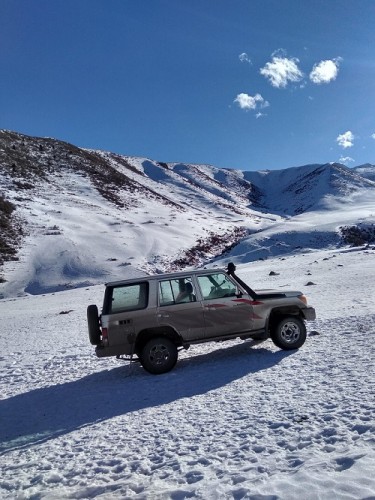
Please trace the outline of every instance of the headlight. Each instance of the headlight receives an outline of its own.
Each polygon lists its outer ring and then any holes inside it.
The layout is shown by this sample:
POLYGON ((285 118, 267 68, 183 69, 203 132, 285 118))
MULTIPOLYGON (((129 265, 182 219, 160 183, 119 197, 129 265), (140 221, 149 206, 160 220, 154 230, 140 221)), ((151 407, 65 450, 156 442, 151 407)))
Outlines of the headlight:
POLYGON ((300 300, 306 305, 307 305, 307 297, 305 295, 302 295, 298 296, 299 299, 300 300))

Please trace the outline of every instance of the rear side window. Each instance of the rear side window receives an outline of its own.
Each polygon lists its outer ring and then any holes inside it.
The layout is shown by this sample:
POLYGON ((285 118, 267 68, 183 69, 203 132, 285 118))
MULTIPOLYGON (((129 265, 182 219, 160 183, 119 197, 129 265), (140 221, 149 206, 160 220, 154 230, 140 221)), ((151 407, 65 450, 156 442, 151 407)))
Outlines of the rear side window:
POLYGON ((139 283, 119 286, 118 286, 107 289, 107 294, 105 308, 107 314, 112 313, 117 313, 125 311, 132 311, 146 308, 148 301, 148 283, 146 282, 139 283))
POLYGON ((196 301, 196 297, 194 288, 191 277, 182 278, 167 280, 159 282, 159 300, 160 306, 163 306, 196 301))

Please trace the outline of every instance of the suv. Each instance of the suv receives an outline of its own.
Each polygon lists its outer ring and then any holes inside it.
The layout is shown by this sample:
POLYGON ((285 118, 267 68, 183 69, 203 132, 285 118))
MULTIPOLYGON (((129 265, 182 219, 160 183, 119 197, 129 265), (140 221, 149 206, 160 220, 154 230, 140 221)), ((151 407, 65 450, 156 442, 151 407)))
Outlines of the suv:
POLYGON ((307 305, 307 298, 300 291, 254 291, 235 275, 235 265, 229 264, 227 270, 196 270, 150 276, 134 279, 113 282, 106 284, 102 313, 99 317, 97 305, 88 305, 87 312, 89 336, 91 344, 96 345, 96 355, 100 357, 113 356, 128 358, 132 361, 135 355, 144 368, 150 373, 159 374, 167 372, 173 368, 177 361, 179 348, 189 348, 191 344, 197 344, 212 341, 222 341, 236 338, 262 340, 270 337, 277 347, 288 350, 300 348, 306 340, 306 329, 304 320, 315 320, 315 309, 307 305))

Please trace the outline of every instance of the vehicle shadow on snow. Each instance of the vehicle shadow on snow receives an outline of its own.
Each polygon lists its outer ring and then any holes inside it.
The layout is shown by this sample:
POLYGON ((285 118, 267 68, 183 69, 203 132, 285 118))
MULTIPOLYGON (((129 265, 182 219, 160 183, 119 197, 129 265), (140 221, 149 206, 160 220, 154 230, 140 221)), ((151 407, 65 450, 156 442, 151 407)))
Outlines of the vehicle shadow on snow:
POLYGON ((95 424, 117 416, 131 413, 135 411, 173 402, 183 398, 199 395, 221 387, 250 374, 254 374, 273 367, 295 351, 271 351, 263 348, 251 349, 251 342, 246 342, 232 346, 216 350, 206 354, 181 359, 173 371, 159 376, 148 375, 138 364, 101 371, 74 381, 35 390, 0 401, 0 454, 15 448, 21 448, 46 441, 71 432, 85 426, 95 424))

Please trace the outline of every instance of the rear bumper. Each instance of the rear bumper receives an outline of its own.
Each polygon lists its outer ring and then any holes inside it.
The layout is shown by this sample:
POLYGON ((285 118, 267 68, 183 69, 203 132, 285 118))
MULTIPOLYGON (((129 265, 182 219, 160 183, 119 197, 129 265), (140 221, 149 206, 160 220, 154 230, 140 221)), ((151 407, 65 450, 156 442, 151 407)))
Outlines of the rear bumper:
POLYGON ((126 344, 124 345, 106 346, 98 345, 95 350, 97 357, 105 357, 121 355, 131 355, 131 351, 132 349, 130 345, 126 344))
POLYGON ((303 316, 304 314, 304 319, 308 321, 312 321, 316 319, 316 313, 314 308, 312 307, 307 307, 302 310, 303 316))

